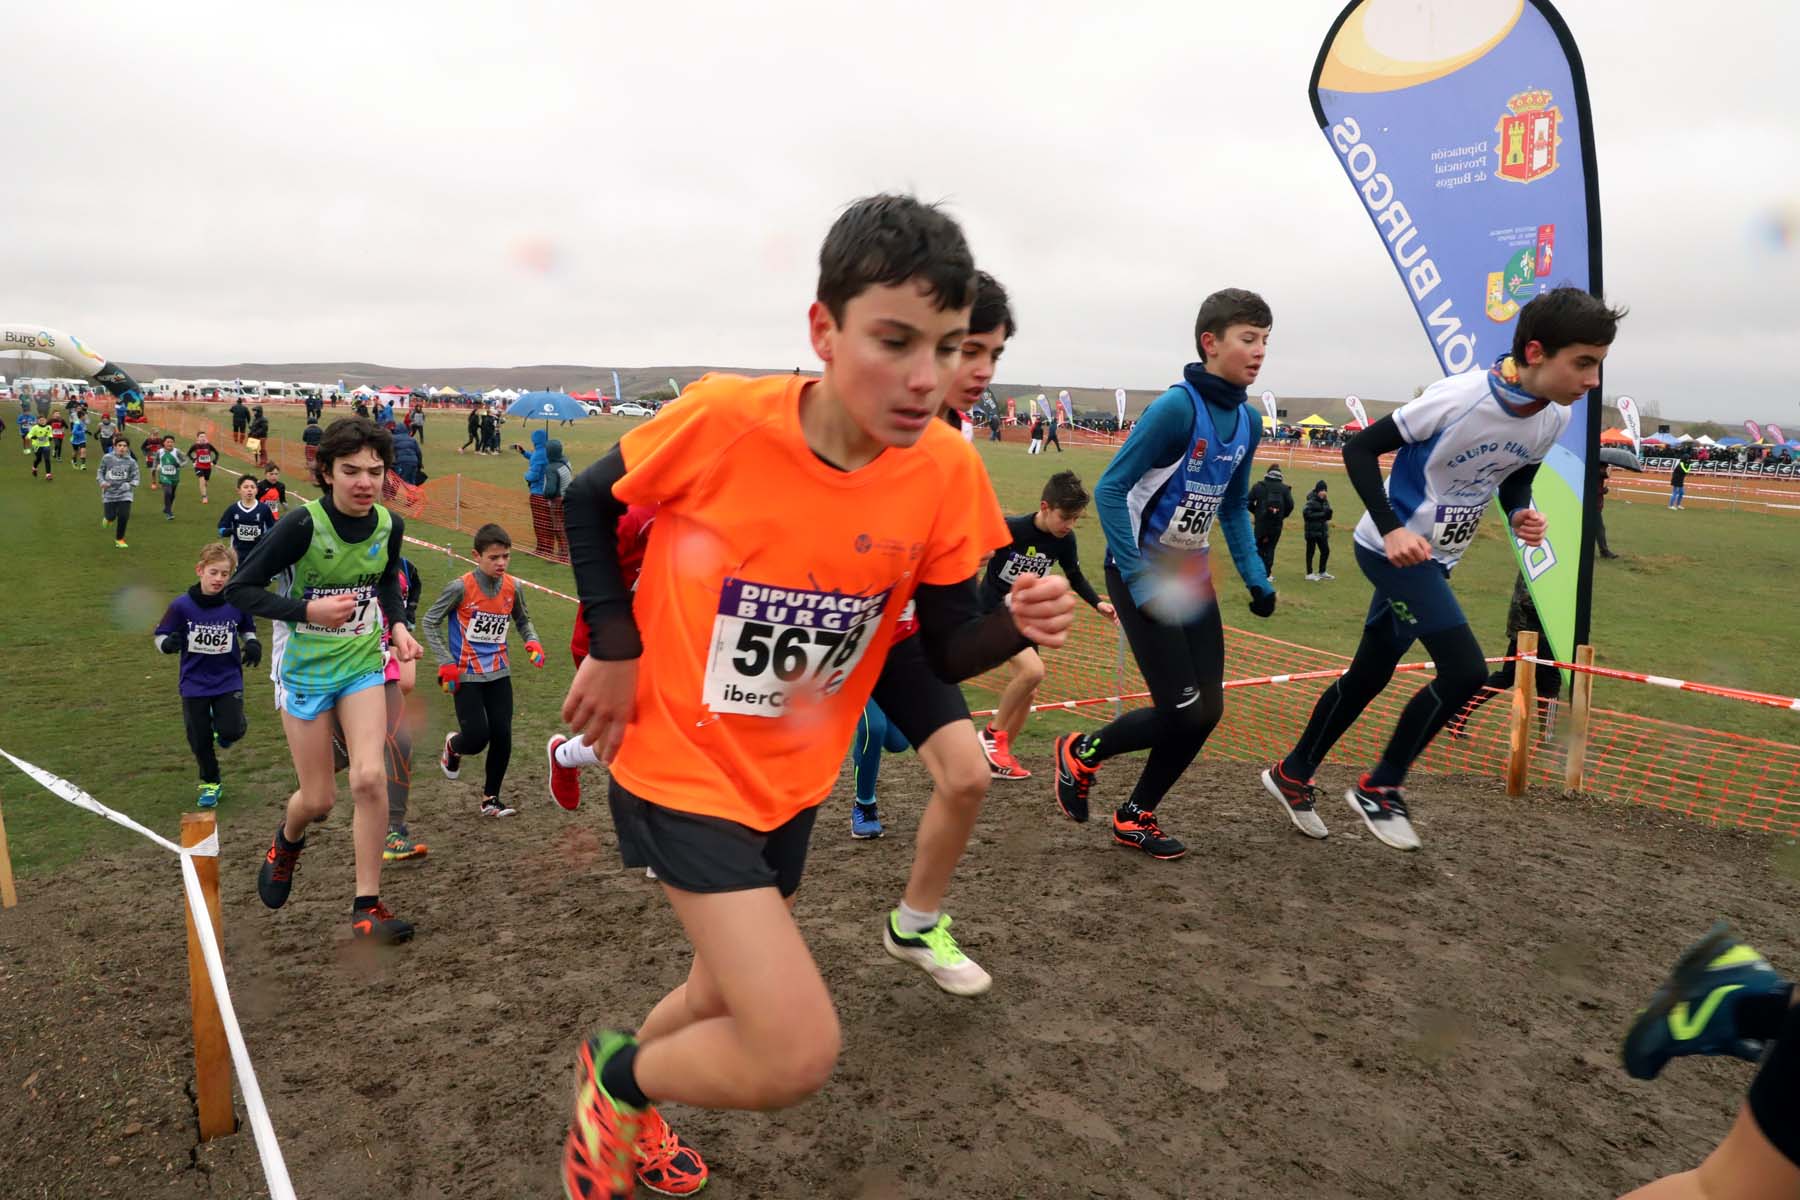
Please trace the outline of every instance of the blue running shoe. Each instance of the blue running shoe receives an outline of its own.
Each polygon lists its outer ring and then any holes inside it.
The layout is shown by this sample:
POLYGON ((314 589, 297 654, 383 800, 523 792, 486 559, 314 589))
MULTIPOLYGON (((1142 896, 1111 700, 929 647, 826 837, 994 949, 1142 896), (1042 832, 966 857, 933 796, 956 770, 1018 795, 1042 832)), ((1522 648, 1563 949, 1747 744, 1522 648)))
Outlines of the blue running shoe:
POLYGON ((222 785, 217 783, 203 783, 198 784, 197 806, 202 809, 211 809, 217 807, 222 791, 222 785))
POLYGON ((1788 996, 1792 987, 1752 948, 1733 939, 1725 922, 1719 922, 1684 954, 1646 1008, 1639 1013, 1627 1033, 1621 1053, 1628 1074, 1645 1081, 1656 1077, 1671 1058, 1690 1055, 1733 1056, 1755 1062, 1766 1048, 1766 1041, 1739 1035, 1737 1017, 1739 1004, 1747 997, 1788 996))
POLYGON ((853 839, 863 840, 883 837, 884 830, 877 813, 877 806, 874 802, 869 803, 853 802, 851 835, 853 839))

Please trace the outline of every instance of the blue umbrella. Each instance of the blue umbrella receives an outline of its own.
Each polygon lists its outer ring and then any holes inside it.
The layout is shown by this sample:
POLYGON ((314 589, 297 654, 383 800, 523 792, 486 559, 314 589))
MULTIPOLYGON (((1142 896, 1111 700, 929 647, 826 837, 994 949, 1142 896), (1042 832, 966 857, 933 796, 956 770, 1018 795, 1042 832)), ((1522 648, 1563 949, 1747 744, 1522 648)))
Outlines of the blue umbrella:
POLYGON ((583 419, 589 411, 565 392, 533 391, 521 395, 507 407, 504 414, 529 419, 543 419, 547 422, 583 419))

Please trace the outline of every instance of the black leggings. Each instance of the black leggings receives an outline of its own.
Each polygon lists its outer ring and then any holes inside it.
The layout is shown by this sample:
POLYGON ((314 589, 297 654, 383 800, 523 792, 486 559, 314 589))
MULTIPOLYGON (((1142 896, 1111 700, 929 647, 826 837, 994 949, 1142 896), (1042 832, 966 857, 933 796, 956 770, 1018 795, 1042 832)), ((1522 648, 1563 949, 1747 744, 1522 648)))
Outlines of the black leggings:
POLYGON ((1129 801, 1141 811, 1152 812, 1192 762, 1223 715, 1224 648, 1221 617, 1215 604, 1190 624, 1166 625, 1141 612, 1115 567, 1106 569, 1107 588, 1154 705, 1125 713, 1087 737, 1088 761, 1096 763, 1117 755, 1147 749, 1151 751, 1129 801))
POLYGON ((468 435, 467 440, 463 444, 462 449, 466 449, 472 445, 477 445, 480 440, 481 436, 479 428, 468 430, 468 435))
MULTIPOLYGON (((1506 661, 1486 679, 1484 686, 1478 690, 1458 719, 1465 720, 1480 706, 1496 695, 1511 690, 1516 682, 1516 662, 1506 661)), ((1562 680, 1560 669, 1552 666, 1536 665, 1535 670, 1535 682, 1540 721, 1546 718, 1548 703, 1559 696, 1562 680)), ((1519 652, 1516 633, 1508 641, 1506 655, 1510 660, 1519 652)))
POLYGON ((454 705, 460 728, 452 743, 452 752, 464 756, 487 752, 484 796, 498 797, 512 750, 513 693, 510 675, 487 681, 471 682, 466 676, 454 693, 454 705))
POLYGON ((248 730, 242 691, 232 693, 205 697, 182 697, 182 707, 188 742, 197 762, 201 782, 215 784, 220 782, 220 774, 214 746, 214 733, 218 735, 218 747, 227 747, 242 738, 248 730))
POLYGON ((116 522, 115 537, 118 541, 124 541, 132 506, 132 500, 103 501, 103 514, 106 519, 116 522))
POLYGON ((1800 1007, 1790 1007, 1785 1014, 1773 1048, 1764 1060, 1749 1089, 1747 1104, 1758 1127, 1770 1144, 1792 1163, 1800 1167, 1800 1104, 1794 1103, 1800 1092, 1800 1007))
POLYGON ((34 452, 32 465, 34 474, 41 462, 46 473, 53 473, 53 467, 50 446, 38 447, 34 452))
POLYGON ((172 506, 179 483, 179 476, 174 479, 162 482, 164 514, 172 513, 172 506))
POLYGON ((1467 623, 1417 638, 1401 629, 1392 616, 1384 615, 1364 627, 1363 637, 1348 671, 1321 694, 1299 742, 1283 764, 1283 772, 1291 779, 1309 780, 1334 745, 1390 681, 1397 665, 1415 640, 1422 641, 1436 666, 1437 677, 1416 693, 1405 707, 1377 766, 1370 775, 1377 786, 1397 786, 1440 728, 1464 707, 1488 679, 1483 654, 1467 623))
POLYGON ((1329 541, 1325 535, 1309 534, 1305 535, 1306 574, 1314 574, 1314 551, 1317 550, 1318 558, 1317 573, 1326 572, 1330 553, 1329 541))

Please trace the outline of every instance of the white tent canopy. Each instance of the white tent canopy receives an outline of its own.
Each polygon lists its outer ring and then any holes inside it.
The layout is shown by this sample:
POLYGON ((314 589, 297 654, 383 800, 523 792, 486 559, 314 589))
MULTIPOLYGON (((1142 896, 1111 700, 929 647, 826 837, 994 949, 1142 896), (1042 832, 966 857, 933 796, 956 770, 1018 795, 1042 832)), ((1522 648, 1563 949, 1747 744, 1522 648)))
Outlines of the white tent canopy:
POLYGON ((1719 443, 1713 439, 1710 435, 1702 435, 1694 440, 1694 444, 1712 447, 1716 447, 1719 443))
POLYGON ((366 384, 359 386, 352 391, 352 395, 370 396, 378 394, 377 390, 366 384))

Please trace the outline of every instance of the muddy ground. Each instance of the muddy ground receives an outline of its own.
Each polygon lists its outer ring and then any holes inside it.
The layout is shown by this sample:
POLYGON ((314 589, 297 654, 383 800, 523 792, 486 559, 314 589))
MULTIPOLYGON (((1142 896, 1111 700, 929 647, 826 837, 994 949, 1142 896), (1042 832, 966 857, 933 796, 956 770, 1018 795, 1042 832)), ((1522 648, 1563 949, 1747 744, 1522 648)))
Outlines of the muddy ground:
MULTIPOLYGON (((1102 824, 1075 826, 1054 816, 1045 781, 998 782, 950 901, 964 945, 997 979, 988 997, 956 1000, 881 952, 878 924, 903 883, 927 779, 911 756, 889 758, 883 782, 884 841, 851 843, 844 784, 820 821, 799 915, 842 1011, 847 1048, 823 1094, 783 1114, 667 1114, 712 1163, 714 1197, 1604 1197, 1697 1161, 1725 1130, 1751 1071, 1736 1061, 1680 1061, 1656 1084, 1632 1082, 1616 1064, 1617 1037, 1683 944, 1726 915, 1787 970, 1800 970, 1792 848, 1766 836, 1714 831, 1664 814, 1543 797, 1509 801, 1490 780, 1420 779, 1414 800, 1425 851, 1407 856, 1378 845, 1334 797, 1328 843, 1300 839, 1242 765, 1198 765, 1160 814, 1194 848, 1185 860, 1161 864, 1112 847, 1102 824)), ((223 919, 231 989, 300 1198, 552 1196, 578 1038, 592 1025, 634 1023, 686 969, 678 928, 655 886, 619 867, 603 802, 567 815, 541 797, 543 763, 523 749, 514 770, 524 810, 511 822, 478 819, 473 785, 420 774, 413 830, 434 848, 428 861, 390 868, 383 895, 421 928, 413 945, 365 958, 346 945, 350 881, 348 808, 317 832, 285 910, 262 909, 253 874, 276 816, 272 800, 223 809, 223 919)), ((23 881, 21 906, 0 916, 0 1195, 15 1197, 257 1196, 266 1192, 249 1131, 195 1148, 180 878, 171 856, 148 847, 23 881)), ((1125 795, 1137 764, 1124 759, 1101 774, 1096 809, 1125 795)))

